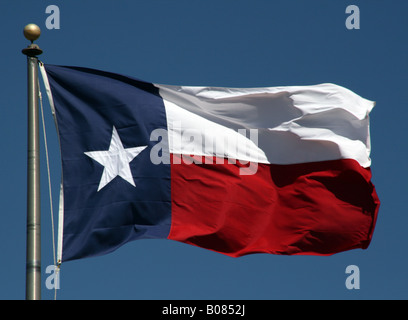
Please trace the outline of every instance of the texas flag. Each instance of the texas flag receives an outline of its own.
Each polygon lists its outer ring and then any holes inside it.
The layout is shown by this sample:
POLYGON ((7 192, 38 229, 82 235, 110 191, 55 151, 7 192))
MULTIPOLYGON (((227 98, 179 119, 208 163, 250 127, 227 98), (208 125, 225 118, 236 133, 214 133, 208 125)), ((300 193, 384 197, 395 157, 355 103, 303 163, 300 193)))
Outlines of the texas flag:
POLYGON ((211 250, 234 257, 254 253, 328 255, 356 248, 367 248, 372 238, 380 202, 371 180, 369 118, 374 103, 340 86, 329 83, 309 86, 236 88, 177 86, 152 84, 122 75, 85 68, 46 65, 41 68, 55 118, 61 147, 62 173, 58 258, 60 262, 108 253, 133 240, 153 238, 171 239, 211 250))

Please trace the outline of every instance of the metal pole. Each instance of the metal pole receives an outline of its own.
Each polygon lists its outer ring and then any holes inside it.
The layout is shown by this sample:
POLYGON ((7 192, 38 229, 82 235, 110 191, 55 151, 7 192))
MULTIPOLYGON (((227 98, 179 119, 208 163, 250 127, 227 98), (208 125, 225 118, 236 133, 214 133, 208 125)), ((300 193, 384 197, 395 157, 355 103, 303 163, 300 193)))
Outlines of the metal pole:
POLYGON ((24 29, 24 34, 27 39, 31 41, 31 45, 21 51, 27 56, 27 77, 28 99, 28 128, 27 151, 27 228, 26 251, 26 300, 41 300, 41 230, 40 219, 41 215, 40 206, 40 165, 39 152, 40 148, 39 141, 39 122, 38 101, 39 97, 38 78, 38 60, 36 56, 42 53, 41 49, 32 42, 40 36, 40 30, 38 26, 29 23, 24 29))

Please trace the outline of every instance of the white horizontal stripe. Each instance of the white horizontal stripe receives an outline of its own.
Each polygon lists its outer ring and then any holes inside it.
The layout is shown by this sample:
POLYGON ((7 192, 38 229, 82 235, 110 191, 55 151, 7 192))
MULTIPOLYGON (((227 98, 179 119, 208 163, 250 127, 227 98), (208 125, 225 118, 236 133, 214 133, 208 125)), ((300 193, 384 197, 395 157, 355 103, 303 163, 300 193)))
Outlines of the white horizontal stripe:
POLYGON ((354 159, 365 167, 370 166, 370 157, 369 114, 375 103, 361 97, 349 90, 333 84, 322 84, 313 86, 273 87, 261 88, 244 88, 185 87, 162 85, 156 85, 159 89, 165 105, 169 132, 170 153, 218 156, 263 163, 288 164, 343 159, 354 159), (258 139, 251 138, 249 129, 256 129, 258 139))
POLYGON ((269 163, 264 152, 257 146, 257 137, 248 130, 234 130, 211 121, 180 107, 169 101, 164 100, 168 125, 169 141, 169 147, 170 153, 206 156, 216 156, 216 157, 258 162, 263 163, 269 163))

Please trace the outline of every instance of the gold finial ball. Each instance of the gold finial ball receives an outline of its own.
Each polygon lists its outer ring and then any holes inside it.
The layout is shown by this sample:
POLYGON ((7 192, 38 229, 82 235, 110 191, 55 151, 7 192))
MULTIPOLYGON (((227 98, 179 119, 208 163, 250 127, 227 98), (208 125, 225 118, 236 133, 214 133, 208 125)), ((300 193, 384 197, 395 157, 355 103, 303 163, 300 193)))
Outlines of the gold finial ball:
POLYGON ((40 37, 41 31, 39 27, 35 24, 31 24, 33 23, 26 25, 23 32, 26 39, 30 40, 32 42, 40 37))

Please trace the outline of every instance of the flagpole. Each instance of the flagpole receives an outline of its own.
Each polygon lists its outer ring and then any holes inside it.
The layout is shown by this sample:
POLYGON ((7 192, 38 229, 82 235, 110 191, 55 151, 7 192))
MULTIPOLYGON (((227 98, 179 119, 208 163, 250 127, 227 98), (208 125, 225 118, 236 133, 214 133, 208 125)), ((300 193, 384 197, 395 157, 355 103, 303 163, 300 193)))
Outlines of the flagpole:
POLYGON ((39 127, 38 98, 39 100, 38 75, 38 60, 37 55, 41 55, 42 51, 33 41, 39 38, 40 34, 40 28, 34 24, 28 24, 24 29, 24 36, 32 42, 28 47, 22 50, 22 53, 27 56, 27 78, 28 100, 28 119, 27 152, 27 228, 26 251, 26 300, 41 300, 41 240, 40 211, 40 190, 39 127))

